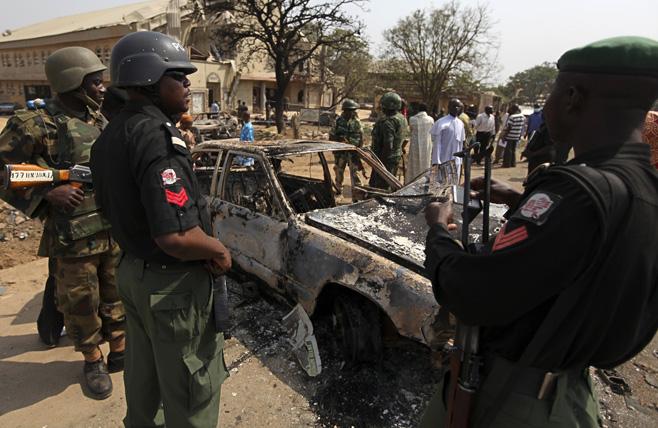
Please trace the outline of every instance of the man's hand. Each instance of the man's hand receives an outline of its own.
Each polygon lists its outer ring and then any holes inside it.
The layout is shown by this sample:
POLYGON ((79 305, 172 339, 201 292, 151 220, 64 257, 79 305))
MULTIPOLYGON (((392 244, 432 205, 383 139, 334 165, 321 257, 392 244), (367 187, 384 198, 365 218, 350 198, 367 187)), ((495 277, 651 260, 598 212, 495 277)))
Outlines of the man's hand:
POLYGON ((232 264, 232 260, 229 252, 227 251, 223 257, 217 257, 213 258, 208 261, 209 266, 212 272, 217 275, 227 273, 231 268, 232 264))
POLYGON ((56 187, 51 190, 45 195, 45 199, 54 206, 61 209, 73 210, 81 204, 84 198, 84 192, 80 189, 69 184, 65 184, 56 187))
POLYGON ((425 218, 428 226, 432 226, 438 224, 442 225, 450 231, 455 229, 456 231, 457 225, 453 223, 453 217, 452 198, 447 201, 442 203, 437 202, 433 202, 427 205, 425 209, 425 218))
MULTIPOLYGON (((493 179, 491 181, 491 202, 501 204, 505 204, 511 207, 517 204, 522 194, 522 193, 511 187, 508 183, 493 179)), ((484 177, 479 177, 471 180, 471 189, 476 192, 479 199, 484 199, 484 194, 485 182, 484 177)))

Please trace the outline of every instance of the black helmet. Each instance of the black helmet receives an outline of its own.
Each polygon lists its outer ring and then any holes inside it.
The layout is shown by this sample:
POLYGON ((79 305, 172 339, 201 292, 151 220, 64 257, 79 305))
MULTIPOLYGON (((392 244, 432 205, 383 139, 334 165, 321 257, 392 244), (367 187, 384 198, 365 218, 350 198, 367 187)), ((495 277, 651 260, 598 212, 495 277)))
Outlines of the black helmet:
POLYGON ((128 34, 123 37, 117 42, 112 51, 110 72, 112 85, 118 87, 140 87, 153 85, 158 82, 167 70, 179 70, 187 74, 193 73, 198 69, 190 62, 186 49, 175 39, 159 32, 141 31, 128 34))

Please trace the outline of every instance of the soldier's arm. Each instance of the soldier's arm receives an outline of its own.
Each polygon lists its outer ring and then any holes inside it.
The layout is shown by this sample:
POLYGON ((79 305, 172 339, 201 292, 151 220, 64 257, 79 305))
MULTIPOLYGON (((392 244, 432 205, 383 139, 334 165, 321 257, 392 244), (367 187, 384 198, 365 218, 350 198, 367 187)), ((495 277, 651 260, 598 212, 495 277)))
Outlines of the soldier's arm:
POLYGON ((156 123, 146 124, 132 135, 131 153, 131 169, 141 190, 141 201, 147 215, 150 233, 157 245, 166 253, 181 260, 214 260, 224 272, 232 266, 230 254, 220 241, 206 234, 201 227, 199 208, 196 203, 196 190, 194 174, 187 158, 188 149, 172 143, 170 131, 164 129, 156 123))
POLYGON ((509 323, 557 294, 563 289, 573 284, 577 277, 588 265, 598 243, 599 230, 595 220, 597 214, 590 200, 567 183, 561 182, 536 191, 520 202, 519 207, 495 239, 489 254, 473 255, 465 253, 441 225, 432 226, 427 236, 425 265, 438 302, 446 307, 467 324, 489 326, 509 323), (553 204, 543 213, 546 202, 527 206, 529 199, 539 192, 546 192, 553 204), (538 220, 532 220, 523 215, 540 214, 538 220))
MULTIPOLYGON (((27 129, 25 122, 14 116, 9 121, 0 135, 0 164, 30 163, 44 167, 50 167, 42 156, 43 150, 42 140, 44 135, 34 135, 36 131, 27 129)), ((0 196, 4 201, 31 217, 39 216, 45 208, 46 203, 44 199, 46 195, 52 188, 48 186, 25 189, 11 190, 2 190, 0 196)))
POLYGON ((382 125, 383 129, 381 131, 382 140, 381 144, 384 149, 383 152, 386 153, 387 157, 390 157, 393 152, 394 148, 395 138, 395 133, 400 131, 395 127, 393 120, 386 120, 382 125))

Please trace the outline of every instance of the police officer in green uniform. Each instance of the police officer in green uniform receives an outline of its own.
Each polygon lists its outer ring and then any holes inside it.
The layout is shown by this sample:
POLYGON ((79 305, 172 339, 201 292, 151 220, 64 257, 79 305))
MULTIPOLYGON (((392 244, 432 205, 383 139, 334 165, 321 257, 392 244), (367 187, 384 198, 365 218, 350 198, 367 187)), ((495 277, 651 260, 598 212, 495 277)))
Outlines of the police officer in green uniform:
MULTIPOLYGON (((363 144, 363 139, 361 123, 357 115, 358 104, 354 101, 350 99, 346 99, 342 104, 342 113, 337 119, 331 134, 330 139, 334 141, 344 142, 361 148, 363 144)), ((361 183, 358 175, 360 160, 358 156, 354 154, 336 153, 334 166, 336 190, 339 196, 342 192, 345 166, 349 164, 350 173, 356 185, 361 183)))
MULTIPOLYGON (((384 116, 377 121, 374 126, 372 132, 372 150, 392 175, 396 176, 402 154, 402 142, 403 136, 406 131, 406 119, 399 112, 402 105, 400 96, 393 92, 387 92, 382 97, 380 103, 384 116)), ((377 174, 372 174, 369 182, 370 186, 384 189, 389 185, 377 174)))
MULTIPOLYGON (((612 368, 630 359, 652 340, 658 325, 658 175, 649 162, 649 148, 640 141, 644 118, 658 95, 658 41, 636 37, 621 37, 604 40, 566 52, 558 61, 559 74, 544 110, 551 137, 559 149, 574 147, 575 158, 563 166, 545 167, 529 176, 523 194, 499 182, 492 182, 492 200, 511 206, 507 222, 484 255, 466 254, 447 232, 452 221, 451 204, 430 204, 425 213, 430 228, 427 239, 425 264, 438 302, 448 308, 464 325, 480 326, 482 367, 480 385, 476 393, 469 427, 595 427, 601 425, 588 367, 612 368)), ((428 407, 421 427, 445 426, 447 381, 443 383, 428 407)), ((475 179, 472 188, 482 192, 483 179, 475 179)))
MULTIPOLYGON (((101 214, 94 200, 94 191, 90 186, 79 188, 70 184, 62 184, 55 187, 45 186, 16 191, 4 191, 2 198, 31 217, 39 217, 44 220, 44 229, 38 255, 51 258, 50 266, 56 283, 56 297, 59 311, 63 313, 68 336, 73 340, 76 350, 82 352, 85 360, 84 377, 90 396, 100 399, 108 397, 112 391, 112 384, 99 345, 104 341, 111 343, 107 363, 111 372, 123 369, 124 330, 124 310, 118 295, 115 280, 115 270, 120 249, 110 237, 109 224, 101 214)), ((46 168, 62 169, 89 162, 91 147, 106 123, 99 111, 104 92, 102 73, 106 68, 92 51, 81 47, 67 47, 54 52, 46 61, 45 71, 50 84, 57 95, 47 102, 44 109, 19 111, 10 120, 0 136, 0 158, 2 163, 30 163, 46 168)))
POLYGON ((181 114, 188 110, 190 99, 188 75, 196 71, 185 50, 176 40, 160 33, 143 31, 129 34, 117 42, 112 51, 112 84, 127 91, 129 100, 118 116, 114 117, 94 145, 91 167, 98 200, 112 226, 112 233, 124 250, 118 269, 118 287, 127 313, 127 334, 125 378, 127 413, 124 422, 127 427, 161 426, 180 427, 213 427, 217 426, 221 384, 228 374, 223 360, 223 336, 215 330, 211 270, 226 272, 231 266, 230 254, 220 241, 212 237, 209 212, 193 171, 190 153, 175 124, 181 114))

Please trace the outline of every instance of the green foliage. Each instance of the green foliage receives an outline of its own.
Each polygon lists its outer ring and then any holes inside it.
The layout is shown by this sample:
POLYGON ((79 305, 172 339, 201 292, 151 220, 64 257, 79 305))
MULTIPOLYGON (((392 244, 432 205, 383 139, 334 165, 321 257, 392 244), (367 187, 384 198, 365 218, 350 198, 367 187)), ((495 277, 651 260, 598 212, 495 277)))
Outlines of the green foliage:
POLYGON ((454 0, 440 7, 414 11, 411 15, 399 20, 397 25, 384 33, 386 48, 384 56, 393 67, 397 64, 398 72, 405 73, 407 77, 414 85, 417 93, 422 95, 423 101, 429 106, 436 105, 441 94, 451 79, 478 81, 481 76, 481 71, 489 68, 495 55, 496 47, 491 31, 492 27, 488 8, 484 6, 467 7, 454 0))
POLYGON ((557 76, 558 71, 554 63, 545 62, 515 74, 509 78, 507 83, 496 90, 505 98, 505 101, 512 101, 521 104, 531 104, 546 99, 557 76))

